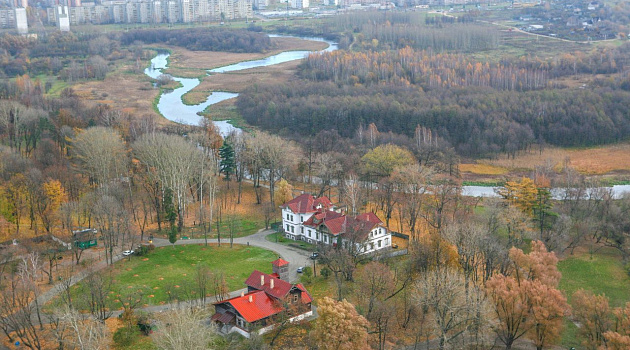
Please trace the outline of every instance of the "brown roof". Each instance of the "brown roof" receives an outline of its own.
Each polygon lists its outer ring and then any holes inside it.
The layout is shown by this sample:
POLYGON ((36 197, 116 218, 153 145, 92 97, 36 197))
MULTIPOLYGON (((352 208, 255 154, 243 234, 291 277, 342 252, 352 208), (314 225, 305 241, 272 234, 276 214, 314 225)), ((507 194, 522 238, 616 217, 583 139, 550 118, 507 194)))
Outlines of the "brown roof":
POLYGON ((347 216, 343 214, 328 210, 323 210, 313 215, 303 223, 305 226, 316 227, 320 225, 325 225, 330 233, 335 236, 346 233, 351 232, 357 235, 357 240, 362 240, 366 239, 370 231, 376 226, 382 224, 382 222, 374 213, 370 212, 358 215, 355 217, 347 216))
POLYGON ((372 212, 369 212, 367 213, 361 214, 356 216, 356 219, 359 221, 365 221, 370 222, 376 224, 380 224, 384 223, 372 212))
POLYGON ((229 312, 222 313, 218 313, 214 314, 211 318, 211 321, 216 321, 221 323, 228 324, 232 322, 234 320, 235 316, 234 314, 228 311, 229 312))

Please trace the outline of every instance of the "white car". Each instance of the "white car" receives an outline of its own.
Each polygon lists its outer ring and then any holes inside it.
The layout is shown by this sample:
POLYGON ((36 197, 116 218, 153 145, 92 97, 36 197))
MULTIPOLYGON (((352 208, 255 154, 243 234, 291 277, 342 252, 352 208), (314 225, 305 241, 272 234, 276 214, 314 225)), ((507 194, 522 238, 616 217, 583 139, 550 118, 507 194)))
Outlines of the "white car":
POLYGON ((133 250, 126 250, 122 252, 123 256, 127 256, 131 255, 135 253, 133 250))
POLYGON ((304 267, 298 267, 297 269, 297 273, 303 273, 304 267))

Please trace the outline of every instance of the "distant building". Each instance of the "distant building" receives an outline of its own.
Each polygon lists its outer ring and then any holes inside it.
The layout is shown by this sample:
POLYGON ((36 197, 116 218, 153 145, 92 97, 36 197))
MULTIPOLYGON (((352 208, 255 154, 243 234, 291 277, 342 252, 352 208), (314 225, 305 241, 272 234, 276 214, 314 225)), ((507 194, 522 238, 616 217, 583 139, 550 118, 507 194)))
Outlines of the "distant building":
MULTIPOLYGON (((273 329, 278 318, 288 317, 290 322, 295 322, 313 315, 311 305, 313 298, 302 284, 292 284, 281 278, 277 273, 267 274, 254 270, 245 282, 247 289, 247 293, 243 293, 239 296, 215 303, 215 314, 211 317, 211 321, 216 324, 219 331, 224 334, 237 333, 249 338, 252 332, 263 334, 273 329)), ((274 269, 285 266, 288 272, 288 262, 278 259, 272 263, 274 269)))
POLYGON ((28 34, 28 26, 26 10, 25 8, 16 8, 14 9, 15 15, 15 19, 16 27, 18 34, 24 35, 28 34))
POLYGON ((291 0, 291 7, 293 8, 300 9, 304 9, 309 8, 309 0, 291 0))
POLYGON ((70 30, 70 20, 69 15, 68 6, 57 6, 56 9, 57 28, 61 31, 64 32, 69 32, 70 30))
POLYGON ((28 6, 28 0, 15 0, 14 2, 14 6, 16 7, 23 8, 27 8, 28 6))

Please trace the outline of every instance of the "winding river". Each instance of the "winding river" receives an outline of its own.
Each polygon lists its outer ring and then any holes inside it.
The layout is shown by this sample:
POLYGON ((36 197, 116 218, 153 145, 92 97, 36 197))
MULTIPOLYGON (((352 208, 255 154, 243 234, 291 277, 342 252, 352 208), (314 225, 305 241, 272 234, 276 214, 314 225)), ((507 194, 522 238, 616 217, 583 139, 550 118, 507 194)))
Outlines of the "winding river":
MULTIPOLYGON (((162 93, 157 106, 160 113, 166 118, 172 121, 185 124, 198 125, 203 118, 198 114, 211 105, 237 97, 237 93, 218 91, 211 93, 205 102, 195 105, 187 105, 182 102, 182 96, 200 84, 200 80, 195 78, 172 77, 182 85, 172 91, 162 93)), ((286 51, 259 60, 245 61, 234 64, 208 70, 208 75, 230 72, 274 65, 291 61, 302 59, 309 55, 312 51, 286 51)), ((168 68, 168 53, 160 53, 151 60, 151 66, 144 71, 145 74, 155 79, 162 74, 162 70, 168 68)), ((495 187, 471 186, 463 186, 463 195, 475 197, 498 197, 495 187)), ((616 185, 609 188, 615 198, 621 198, 624 193, 630 193, 630 185, 616 185)), ((234 130, 239 130, 226 121, 214 121, 223 136, 234 130)), ((329 45, 324 51, 333 51, 338 49, 337 44, 318 37, 301 37, 300 39, 325 42, 329 45)), ((554 198, 561 199, 563 194, 563 189, 555 189, 551 192, 554 198)), ((270 35, 270 37, 280 37, 277 35, 270 35)))
MULTIPOLYGON (((172 77, 182 85, 171 91, 162 93, 157 104, 157 109, 165 118, 178 123, 194 125, 198 125, 203 118, 198 114, 209 106, 238 96, 237 93, 218 91, 212 92, 204 102, 196 105, 187 105, 183 103, 182 96, 199 85, 201 81, 195 78, 172 77)), ((209 70, 208 75, 263 67, 302 59, 309 55, 312 51, 286 51, 258 60, 246 61, 209 70)), ((162 70, 168 68, 168 53, 160 53, 151 60, 151 66, 143 72, 150 77, 155 79, 162 74, 162 70)), ((226 135, 233 130, 237 129, 226 121, 214 121, 222 135, 226 135)), ((324 51, 333 51, 338 49, 337 44, 318 37, 302 37, 299 39, 324 42, 329 45, 324 51)), ((276 34, 269 37, 281 37, 276 34)))

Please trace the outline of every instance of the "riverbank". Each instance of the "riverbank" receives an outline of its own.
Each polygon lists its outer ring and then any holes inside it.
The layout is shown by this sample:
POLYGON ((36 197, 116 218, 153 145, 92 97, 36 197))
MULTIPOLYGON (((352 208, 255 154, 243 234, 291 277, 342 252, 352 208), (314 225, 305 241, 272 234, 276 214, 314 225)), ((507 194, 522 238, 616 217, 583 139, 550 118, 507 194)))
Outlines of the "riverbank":
MULTIPOLYGON (((201 84, 201 79, 196 77, 190 78, 178 76, 172 76, 173 80, 181 84, 181 87, 169 92, 162 92, 158 95, 155 107, 159 113, 167 119, 179 123, 193 125, 199 124, 203 118, 201 114, 209 107, 215 104, 234 99, 238 94, 219 84, 216 85, 217 89, 196 91, 185 97, 190 92, 201 84)), ((292 76, 300 60, 313 51, 295 50, 289 50, 254 60, 243 61, 213 69, 208 71, 208 76, 202 79, 212 81, 216 77, 232 76, 223 72, 247 72, 258 69, 264 69, 292 62, 292 68, 284 74, 292 76)), ((173 53, 162 53, 157 54, 151 61, 150 65, 144 72, 146 76, 155 79, 169 70, 169 65, 176 61, 172 57, 173 53)), ((316 47, 325 47, 326 51, 337 50, 337 45, 320 38, 311 38, 303 39, 282 37, 272 39, 278 39, 285 44, 289 38, 294 42, 314 42, 320 44, 316 47)), ((221 134, 226 135, 235 128, 226 121, 218 121, 214 120, 221 134)), ((242 85, 242 89, 256 83, 250 79, 247 83, 242 85)), ((267 75, 270 79, 273 74, 273 67, 271 72, 267 71, 267 75)), ((196 75, 195 70, 200 68, 194 68, 192 75, 196 75)), ((278 83, 278 79, 273 79, 274 83, 278 83)), ((257 70, 254 74, 261 74, 257 70)), ((222 82, 230 82, 229 79, 222 82)), ((285 69, 283 66, 278 69, 285 69)))

